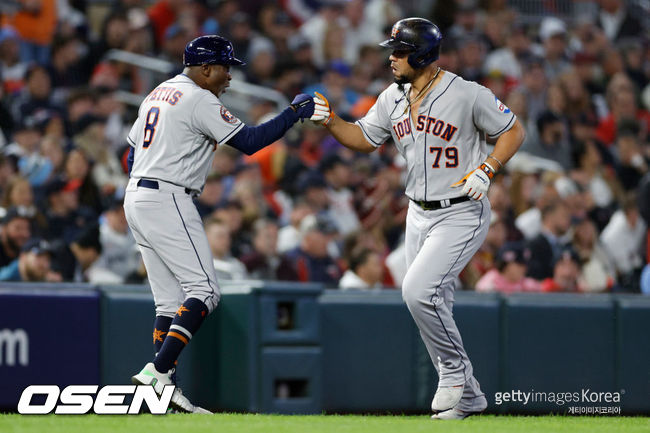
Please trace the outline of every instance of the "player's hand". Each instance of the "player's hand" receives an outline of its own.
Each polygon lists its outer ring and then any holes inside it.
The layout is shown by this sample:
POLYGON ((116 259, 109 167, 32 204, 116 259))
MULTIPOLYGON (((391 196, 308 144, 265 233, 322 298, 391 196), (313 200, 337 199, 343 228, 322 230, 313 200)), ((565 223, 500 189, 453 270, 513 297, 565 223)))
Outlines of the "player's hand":
POLYGON ((310 119, 312 121, 326 126, 334 115, 330 108, 329 102, 321 93, 315 92, 315 97, 313 98, 315 103, 314 112, 310 119))
POLYGON ((487 194, 491 181, 491 179, 494 175, 494 170, 488 163, 483 163, 480 167, 469 173, 459 181, 450 186, 455 188, 463 186, 462 194, 466 195, 475 200, 480 200, 483 196, 487 194))
POLYGON ((291 108, 294 110, 301 121, 310 118, 314 113, 314 98, 306 94, 298 94, 291 103, 291 108))

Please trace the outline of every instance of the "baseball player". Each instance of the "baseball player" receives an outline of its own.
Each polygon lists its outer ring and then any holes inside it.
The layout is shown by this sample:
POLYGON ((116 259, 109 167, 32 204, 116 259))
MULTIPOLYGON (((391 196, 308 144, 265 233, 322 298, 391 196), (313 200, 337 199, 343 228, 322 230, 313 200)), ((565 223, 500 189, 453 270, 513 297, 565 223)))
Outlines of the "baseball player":
MULTIPOLYGON (((210 169, 216 146, 226 143, 249 155, 277 140, 299 119, 308 119, 313 113, 313 98, 304 94, 297 95, 291 105, 276 117, 256 127, 247 126, 229 112, 219 99, 231 80, 230 65, 244 65, 234 54, 232 44, 221 36, 200 36, 187 44, 184 53, 184 69, 182 73, 162 83, 147 96, 139 108, 138 118, 127 136, 132 149, 128 158, 132 165, 124 202, 126 217, 141 252, 154 298, 156 313, 153 338, 157 354, 131 381, 136 384, 152 385, 159 395, 166 385, 171 384, 176 359, 209 314, 215 309, 220 298, 220 292, 210 250, 203 225, 192 198, 201 192, 210 169)), ((195 406, 176 388, 171 400, 171 407, 182 412, 208 412, 195 406)))
POLYGON ((433 419, 461 419, 484 410, 488 404, 473 373, 472 365, 464 349, 460 334, 452 315, 455 284, 458 275, 485 239, 490 221, 490 204, 486 198, 491 179, 515 153, 524 139, 525 132, 515 115, 486 88, 436 66, 442 37, 438 27, 426 19, 408 18, 399 21, 393 26, 390 38, 379 45, 393 49, 389 58, 395 83, 383 91, 365 117, 354 123, 344 121, 335 115, 325 97, 317 95, 313 121, 323 124, 337 140, 351 149, 369 154, 391 137, 407 164, 406 193, 410 200, 407 219, 405 240, 407 271, 402 287, 402 295, 418 328, 439 376, 438 387, 432 402, 433 419), (486 139, 497 140, 493 152, 487 155, 486 139))

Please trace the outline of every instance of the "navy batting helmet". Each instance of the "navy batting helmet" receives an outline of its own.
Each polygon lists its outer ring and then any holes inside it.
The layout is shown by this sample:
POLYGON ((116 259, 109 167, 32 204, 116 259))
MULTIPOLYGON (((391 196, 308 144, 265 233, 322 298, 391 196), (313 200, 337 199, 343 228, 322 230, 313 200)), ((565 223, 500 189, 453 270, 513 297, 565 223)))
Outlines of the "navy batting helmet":
POLYGON ((184 51, 183 62, 185 66, 194 66, 208 64, 231 65, 244 65, 245 63, 234 56, 234 50, 231 42, 224 38, 216 35, 208 35, 198 37, 191 41, 187 44, 184 51))
POLYGON ((437 26, 428 20, 421 18, 408 18, 398 21, 392 28, 390 39, 380 43, 381 46, 390 48, 394 50, 407 50, 411 51, 408 58, 408 63, 414 68, 421 68, 430 64, 438 59, 442 37, 441 33, 437 26))

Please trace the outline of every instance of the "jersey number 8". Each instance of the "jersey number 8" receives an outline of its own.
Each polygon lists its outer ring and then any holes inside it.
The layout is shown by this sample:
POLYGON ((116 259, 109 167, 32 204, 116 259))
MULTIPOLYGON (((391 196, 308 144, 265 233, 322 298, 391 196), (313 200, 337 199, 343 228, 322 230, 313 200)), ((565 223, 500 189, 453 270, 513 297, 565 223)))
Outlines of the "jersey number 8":
POLYGON ((156 129, 155 129, 158 122, 159 114, 159 107, 152 107, 148 112, 145 119, 145 126, 144 133, 143 148, 147 149, 153 140, 156 129))

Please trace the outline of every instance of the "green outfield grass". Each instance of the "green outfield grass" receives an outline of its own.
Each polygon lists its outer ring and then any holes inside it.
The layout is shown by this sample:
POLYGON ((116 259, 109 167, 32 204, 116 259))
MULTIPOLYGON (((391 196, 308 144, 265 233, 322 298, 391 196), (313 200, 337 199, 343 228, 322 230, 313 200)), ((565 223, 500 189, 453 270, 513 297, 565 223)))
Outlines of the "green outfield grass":
POLYGON ((564 432, 570 433, 617 432, 633 433, 650 431, 650 417, 630 417, 502 416, 487 415, 472 417, 462 421, 432 421, 426 416, 288 416, 243 414, 140 416, 98 416, 94 415, 80 416, 25 416, 14 414, 0 415, 0 433, 98 433, 102 432, 155 433, 198 433, 202 432, 219 433, 381 433, 446 432, 508 433, 513 432, 535 433, 564 432))

